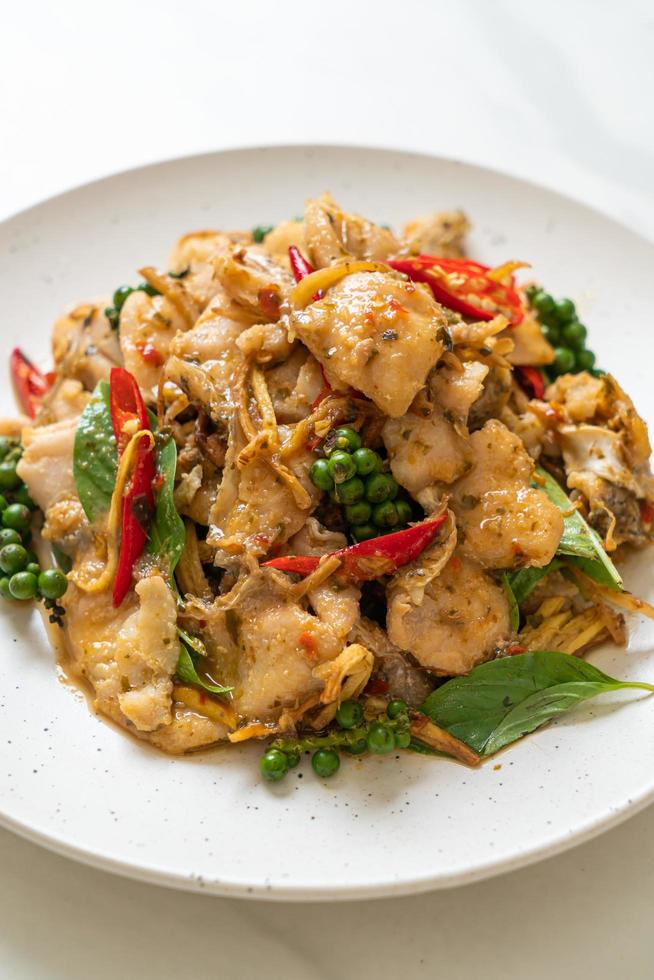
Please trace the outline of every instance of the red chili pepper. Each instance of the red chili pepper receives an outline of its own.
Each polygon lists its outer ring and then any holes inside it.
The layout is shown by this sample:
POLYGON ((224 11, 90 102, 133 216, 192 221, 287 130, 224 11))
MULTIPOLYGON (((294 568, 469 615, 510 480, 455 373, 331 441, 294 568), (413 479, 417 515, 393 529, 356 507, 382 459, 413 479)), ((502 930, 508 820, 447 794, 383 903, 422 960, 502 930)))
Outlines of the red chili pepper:
POLYGON ((545 380, 542 373, 538 368, 531 366, 517 366, 515 369, 519 382, 524 389, 536 399, 543 399, 545 392, 545 380))
POLYGON ((148 413, 135 378, 131 373, 122 368, 112 368, 110 376, 110 409, 112 424, 120 456, 127 445, 131 436, 138 430, 150 428, 148 413), (134 423, 132 432, 125 431, 126 423, 134 423))
POLYGON ((165 359, 162 353, 149 341, 142 344, 137 344, 136 348, 139 352, 143 360, 155 366, 161 366, 164 362, 165 359))
POLYGON ((10 369, 18 401, 21 408, 31 419, 35 417, 39 401, 51 386, 54 380, 54 374, 51 379, 47 377, 37 368, 32 363, 22 352, 19 348, 13 348, 10 357, 10 369))
MULTIPOLYGON (((382 575, 391 573, 414 559, 431 544, 447 517, 443 514, 438 517, 397 532, 361 542, 353 546, 332 553, 324 557, 335 557, 341 560, 344 572, 351 578, 361 580, 372 580, 382 575)), ((283 556, 264 563, 264 567, 269 567, 306 576, 317 569, 322 559, 318 556, 283 556)))
POLYGON ((640 501, 640 514, 642 522, 647 525, 651 525, 654 520, 654 505, 646 500, 640 501))
POLYGON ((404 259, 389 260, 388 264, 394 269, 408 275, 410 279, 428 284, 436 300, 451 309, 475 319, 488 320, 499 314, 506 315, 513 326, 519 324, 524 317, 524 309, 520 296, 512 285, 506 285, 488 277, 491 267, 466 259, 443 258, 426 255, 419 255, 404 259))
MULTIPOLYGON (((142 437, 136 451, 136 460, 130 483, 123 497, 120 550, 113 590, 113 606, 118 607, 131 587, 134 565, 143 552, 147 538, 147 525, 154 507, 153 483, 156 471, 154 447, 142 437)), ((130 432, 125 430, 125 424, 133 422, 134 432, 150 428, 147 410, 134 377, 123 368, 113 368, 110 377, 110 407, 112 423, 120 457, 124 451, 130 439, 130 432)))
POLYGON ((294 244, 288 247, 288 254, 292 272, 296 282, 297 283, 315 271, 308 261, 302 255, 299 250, 294 244))

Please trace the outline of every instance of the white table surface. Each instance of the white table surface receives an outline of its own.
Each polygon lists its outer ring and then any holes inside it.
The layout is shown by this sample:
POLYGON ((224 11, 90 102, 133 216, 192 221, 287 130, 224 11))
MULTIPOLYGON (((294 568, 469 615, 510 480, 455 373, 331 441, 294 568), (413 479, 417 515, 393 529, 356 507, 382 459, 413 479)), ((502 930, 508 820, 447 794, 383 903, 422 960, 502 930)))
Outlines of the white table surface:
MULTIPOLYGON (((0 217, 89 179, 153 160, 211 149, 276 142, 348 142, 422 150, 497 167, 575 195, 654 238, 654 7, 646 0, 549 0, 548 4, 513 0, 292 2, 180 0, 38 1, 0 6, 0 217)), ((651 978, 654 947, 654 809, 649 809, 603 837, 549 861, 489 882, 420 897, 329 906, 247 903, 179 893, 119 879, 50 854, 6 832, 0 832, 0 976, 14 980, 137 977, 141 980, 219 976, 300 978, 375 977, 524 978, 651 978)))

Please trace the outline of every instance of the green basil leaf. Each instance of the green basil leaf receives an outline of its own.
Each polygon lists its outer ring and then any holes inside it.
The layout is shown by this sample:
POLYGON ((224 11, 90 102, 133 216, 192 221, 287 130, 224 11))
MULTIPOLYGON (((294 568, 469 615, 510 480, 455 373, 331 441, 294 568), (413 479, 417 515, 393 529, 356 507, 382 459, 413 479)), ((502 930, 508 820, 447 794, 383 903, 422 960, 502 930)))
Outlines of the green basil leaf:
POLYGON ((564 512, 564 530, 556 553, 571 557, 571 563, 577 566, 587 575, 600 584, 618 590, 623 588, 622 578, 606 552, 599 536, 588 524, 579 511, 573 509, 573 505, 566 493, 548 472, 538 465, 535 469, 544 482, 532 484, 544 491, 552 502, 564 512))
POLYGON ((576 681, 560 684, 538 692, 527 698, 510 711, 493 732, 484 747, 484 755, 493 754, 505 746, 521 738, 583 701, 604 693, 632 686, 621 682, 610 683, 608 679, 600 681, 576 681))
POLYGON ((151 553, 167 559, 171 578, 183 550, 185 542, 185 525, 175 508, 174 497, 174 489, 177 459, 177 451, 174 439, 170 435, 162 445, 158 436, 157 441, 157 474, 162 484, 155 492, 155 511, 149 532, 148 547, 151 553))
POLYGON ((555 558, 547 565, 543 567, 531 567, 519 569, 518 571, 508 574, 508 584, 519 607, 523 603, 539 582, 545 577, 552 572, 563 566, 563 561, 559 559, 555 558))
POLYGON ((204 649, 202 642, 191 636, 178 627, 177 631, 181 641, 181 650, 176 670, 177 677, 181 682, 201 689, 216 695, 224 695, 233 691, 233 687, 227 687, 220 685, 215 685, 207 682, 198 675, 196 665, 198 644, 204 649))
POLYGON ((116 480, 117 466, 117 448, 112 426, 109 402, 109 383, 101 380, 96 387, 79 420, 75 436, 73 458, 73 472, 78 495, 86 515, 92 523, 108 512, 116 480))
POLYGON ((442 758, 449 758, 444 753, 429 746, 412 737, 411 741, 407 747, 407 750, 418 754, 434 756, 442 758))
POLYGON ((525 654, 498 659, 476 667, 468 675, 450 680, 430 694, 420 709, 434 722, 465 742, 482 755, 488 755, 542 725, 576 703, 603 692, 621 689, 640 689, 654 692, 654 685, 638 682, 622 682, 610 677, 586 661, 560 652, 533 651, 525 654))
POLYGON ((520 612, 516 595, 515 595, 508 575, 505 571, 502 575, 502 581, 509 604, 510 618, 510 625, 513 632, 518 632, 520 624, 520 612))

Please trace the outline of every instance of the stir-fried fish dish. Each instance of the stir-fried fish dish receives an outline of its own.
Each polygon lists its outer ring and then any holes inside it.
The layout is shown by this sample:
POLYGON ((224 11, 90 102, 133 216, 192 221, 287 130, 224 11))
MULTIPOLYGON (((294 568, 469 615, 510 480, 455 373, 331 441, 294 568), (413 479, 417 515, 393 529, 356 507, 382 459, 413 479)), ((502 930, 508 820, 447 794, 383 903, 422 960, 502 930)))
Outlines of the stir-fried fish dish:
POLYGON ((262 739, 261 774, 278 781, 308 753, 317 776, 333 776, 346 756, 408 751, 453 758, 472 766, 589 696, 624 687, 654 690, 644 682, 614 680, 582 658, 595 644, 626 644, 625 612, 653 616, 654 609, 625 590, 615 559, 651 541, 654 503, 647 428, 616 378, 598 369, 573 301, 554 297, 530 278, 522 260, 491 267, 465 255, 466 217, 458 211, 411 220, 400 233, 349 212, 326 194, 307 202, 303 217, 247 232, 203 231, 187 234, 174 247, 165 271, 145 265, 140 285, 117 287, 110 302, 83 302, 56 320, 52 333, 52 369, 44 374, 18 349, 10 364, 23 417, 4 421, 0 450, 0 594, 9 601, 38 600, 63 644, 69 671, 91 691, 96 710, 169 754, 262 739))

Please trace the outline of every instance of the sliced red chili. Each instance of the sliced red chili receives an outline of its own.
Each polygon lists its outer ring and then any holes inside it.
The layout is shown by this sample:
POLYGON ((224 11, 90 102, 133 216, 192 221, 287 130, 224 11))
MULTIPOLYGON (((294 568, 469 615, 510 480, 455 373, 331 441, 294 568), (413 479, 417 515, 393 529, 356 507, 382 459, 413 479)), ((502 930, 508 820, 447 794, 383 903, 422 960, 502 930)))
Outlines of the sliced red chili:
POLYGON ((545 392, 545 380, 541 370, 532 366, 518 366, 514 369, 520 384, 531 396, 537 399, 543 399, 545 392))
POLYGON ((505 315, 512 325, 517 325, 524 317, 524 309, 521 298, 514 287, 512 278, 510 285, 499 282, 489 276, 492 268, 467 259, 455 259, 436 257, 422 254, 408 258, 388 260, 388 264, 395 270, 408 275, 410 279, 428 284, 434 296, 441 304, 470 318, 489 320, 499 314, 505 315))
MULTIPOLYGON (((362 581, 375 579, 385 574, 390 574, 419 556, 433 541, 438 531, 446 520, 447 515, 443 514, 436 518, 427 520, 400 531, 364 541, 352 546, 332 553, 326 557, 336 557, 341 560, 343 570, 348 577, 362 581)), ((318 556, 283 556, 266 562, 263 566, 307 576, 317 569, 322 559, 318 556)))
MULTIPOLYGON (((123 496, 121 522, 121 537, 118 563, 113 588, 113 606, 119 607, 132 585, 134 565, 142 554, 147 540, 148 529, 154 510, 153 482, 156 474, 155 451, 148 437, 142 436, 136 450, 136 459, 130 482, 123 496)), ((131 436, 137 431, 151 428, 146 407, 135 378, 123 368, 113 368, 110 377, 110 407, 112 423, 120 457, 124 451, 131 436), (135 432, 128 432, 131 426, 135 432)))
POLYGON ((304 258, 296 245, 291 245, 288 249, 289 260, 294 278, 297 283, 315 271, 308 261, 304 258))
POLYGON ((55 376, 47 377, 27 358, 19 348, 13 348, 10 357, 10 370, 20 408, 33 419, 35 417, 40 400, 52 385, 55 376))

